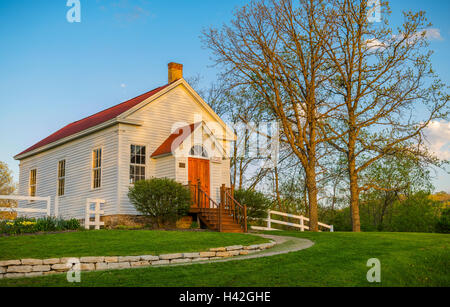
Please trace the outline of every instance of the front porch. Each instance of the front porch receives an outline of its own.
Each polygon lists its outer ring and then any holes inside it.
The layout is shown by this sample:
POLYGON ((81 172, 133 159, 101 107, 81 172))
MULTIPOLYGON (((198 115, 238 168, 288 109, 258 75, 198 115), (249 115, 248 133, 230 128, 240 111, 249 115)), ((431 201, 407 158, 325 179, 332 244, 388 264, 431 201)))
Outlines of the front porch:
POLYGON ((236 233, 248 232, 247 223, 247 207, 234 199, 232 189, 222 185, 220 193, 220 202, 218 203, 211 198, 203 189, 200 181, 199 180, 197 184, 189 183, 186 187, 190 189, 192 197, 192 205, 190 211, 191 214, 195 214, 202 223, 209 229, 221 232, 236 233))

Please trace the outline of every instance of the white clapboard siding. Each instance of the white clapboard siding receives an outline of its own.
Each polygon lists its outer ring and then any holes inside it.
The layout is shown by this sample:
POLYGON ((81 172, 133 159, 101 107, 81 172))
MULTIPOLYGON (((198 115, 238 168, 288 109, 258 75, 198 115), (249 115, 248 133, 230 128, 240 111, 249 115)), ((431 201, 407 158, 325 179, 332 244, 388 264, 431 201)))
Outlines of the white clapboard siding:
POLYGON ((182 184, 185 185, 189 184, 188 183, 189 178, 188 177, 188 158, 184 157, 178 157, 177 156, 175 165, 176 171, 176 180, 182 184), (184 164, 185 167, 183 168, 180 167, 180 164, 184 164))
POLYGON ((211 182, 211 186, 210 191, 211 195, 210 196, 216 201, 220 201, 220 188, 222 184, 222 168, 223 164, 222 160, 221 163, 215 163, 211 162, 210 164, 211 182))
POLYGON ((155 168, 154 173, 156 178, 165 178, 176 179, 175 160, 176 159, 172 156, 169 156, 158 159, 155 164, 155 168))
MULTIPOLYGON (((59 198, 59 213, 61 216, 80 219, 84 218, 85 204, 87 198, 99 198, 107 200, 105 207, 105 214, 116 214, 117 198, 117 153, 118 149, 117 144, 117 127, 111 127, 39 154, 22 160, 20 166, 20 178, 19 195, 28 195, 29 174, 31 169, 37 169, 37 196, 52 196, 52 204, 57 194, 57 171, 58 161, 62 160, 66 160, 66 173, 65 196, 59 198), (96 148, 102 148, 102 187, 97 190, 91 190, 91 181, 92 151, 96 148)), ((38 202, 28 206, 26 202, 20 202, 19 206, 33 207, 43 205, 38 202)))
POLYGON ((229 187, 231 183, 231 160, 229 159, 227 159, 223 161, 222 168, 222 173, 221 177, 222 183, 229 187))

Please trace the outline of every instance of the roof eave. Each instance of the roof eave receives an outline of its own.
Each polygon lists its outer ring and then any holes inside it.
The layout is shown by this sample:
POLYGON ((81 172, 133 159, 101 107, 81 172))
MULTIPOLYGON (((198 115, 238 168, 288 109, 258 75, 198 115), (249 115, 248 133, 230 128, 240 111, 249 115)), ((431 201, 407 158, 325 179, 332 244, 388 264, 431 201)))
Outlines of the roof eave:
POLYGON ((165 154, 160 154, 155 156, 151 156, 151 159, 157 159, 166 157, 173 156, 173 154, 171 153, 163 153, 165 154))
POLYGON ((19 161, 35 155, 62 145, 69 142, 86 136, 118 124, 123 124, 137 126, 142 126, 142 122, 135 120, 119 118, 114 118, 110 120, 96 126, 87 129, 75 134, 46 145, 25 153, 14 156, 14 159, 19 161))

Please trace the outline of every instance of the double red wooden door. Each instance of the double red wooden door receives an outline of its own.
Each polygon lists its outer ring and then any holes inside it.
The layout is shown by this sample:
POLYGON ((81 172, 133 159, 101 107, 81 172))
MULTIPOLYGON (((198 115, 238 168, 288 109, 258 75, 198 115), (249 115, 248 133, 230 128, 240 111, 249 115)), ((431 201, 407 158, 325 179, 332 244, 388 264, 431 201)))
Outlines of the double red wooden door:
POLYGON ((210 196, 210 162, 209 160, 193 158, 189 158, 188 165, 188 180, 193 184, 197 184, 199 179, 201 186, 202 190, 210 196))

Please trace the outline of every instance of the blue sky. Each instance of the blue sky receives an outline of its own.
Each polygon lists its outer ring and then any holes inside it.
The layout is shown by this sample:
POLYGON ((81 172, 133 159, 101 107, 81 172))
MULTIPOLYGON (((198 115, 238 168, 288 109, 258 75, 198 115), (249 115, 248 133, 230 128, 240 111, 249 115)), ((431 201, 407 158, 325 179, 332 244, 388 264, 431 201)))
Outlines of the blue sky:
MULTIPOLYGON (((0 160, 7 163, 18 178, 18 161, 13 160, 13 156, 67 124, 90 115, 161 85, 167 82, 167 63, 173 61, 185 64, 185 77, 201 75, 206 86, 216 78, 216 71, 211 66, 209 51, 202 48, 199 37, 203 28, 211 26, 219 26, 231 19, 233 9, 248 2, 239 0, 174 0, 170 1, 144 0, 81 0, 81 23, 68 23, 66 19, 66 0, 0 0, 0 160)), ((447 57, 450 46, 450 1, 402 1, 398 0, 391 3, 393 12, 392 20, 395 24, 401 21, 401 11, 406 9, 425 10, 433 25, 434 33, 432 47, 436 52, 433 58, 434 67, 446 83, 450 85, 450 62, 447 57)), ((430 132, 430 140, 439 145, 435 148, 443 157, 450 158, 450 126, 447 121, 436 125, 430 132)), ((450 177, 441 172, 435 183, 438 190, 450 191, 450 177)))

